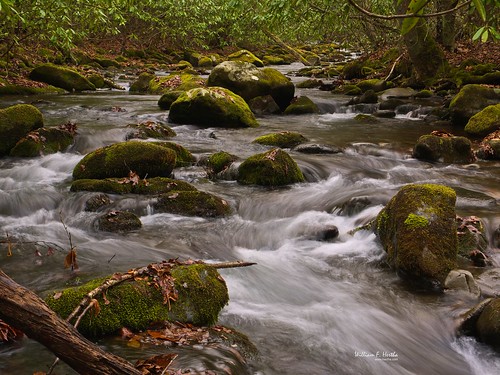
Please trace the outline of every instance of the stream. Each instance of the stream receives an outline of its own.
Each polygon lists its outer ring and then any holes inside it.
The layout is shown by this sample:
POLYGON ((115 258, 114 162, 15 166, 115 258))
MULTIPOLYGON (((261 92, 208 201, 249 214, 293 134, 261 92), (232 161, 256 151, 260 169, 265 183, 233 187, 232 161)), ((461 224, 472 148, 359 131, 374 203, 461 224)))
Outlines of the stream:
MULTIPOLYGON (((99 213, 84 212, 84 203, 93 193, 70 193, 71 172, 83 155, 99 147, 126 140, 126 125, 149 120, 167 123, 168 113, 157 106, 158 95, 135 95, 125 91, 108 90, 78 94, 0 98, 0 108, 19 103, 33 103, 42 111, 46 127, 73 121, 79 126, 76 141, 67 152, 35 158, 0 158, 0 235, 21 239, 26 243, 12 248, 13 255, 8 257, 6 245, 0 245, 0 268, 19 283, 43 296, 52 290, 170 258, 257 262, 253 267, 220 270, 229 288, 230 302, 221 313, 219 323, 246 334, 260 353, 246 362, 231 349, 220 346, 179 347, 174 365, 198 371, 206 367, 220 374, 294 374, 491 375, 500 373, 500 355, 471 337, 456 338, 453 319, 476 304, 477 300, 459 292, 431 294, 412 289, 384 264, 384 251, 372 233, 364 230, 350 236, 349 231, 372 220, 401 186, 410 183, 432 183, 448 185, 457 191, 457 214, 482 217, 489 237, 500 224, 500 162, 481 161, 468 165, 431 164, 411 158, 411 150, 419 136, 436 129, 422 118, 425 108, 415 104, 412 111, 368 124, 354 120, 356 113, 343 106, 350 98, 314 89, 298 89, 295 95, 307 95, 321 107, 321 114, 259 117, 259 128, 238 129, 202 128, 169 124, 178 135, 171 140, 188 148, 198 159, 222 150, 244 158, 269 149, 250 142, 258 136, 275 131, 298 131, 313 142, 342 148, 342 153, 314 155, 288 151, 305 174, 307 182, 279 189, 240 185, 234 181, 209 181, 202 166, 175 169, 174 176, 227 200, 235 213, 223 219, 207 219, 154 212, 146 196, 112 196, 112 209, 130 210, 139 215, 144 227, 126 234, 99 232, 94 224, 99 213), (62 265, 69 245, 63 220, 78 251, 79 271, 74 275, 62 265), (318 241, 314 234, 331 224, 339 228, 339 237, 333 242, 318 241), (54 255, 46 256, 46 246, 34 246, 35 241, 58 244, 54 255)), ((0 346, 0 374, 27 374, 47 370, 55 357, 41 345, 27 338, 18 343, 0 346)), ((166 351, 164 347, 146 346, 130 349, 124 340, 112 338, 98 342, 104 348, 133 361, 166 351)), ((56 374, 75 374, 68 366, 59 363, 56 374)), ((500 266, 500 252, 493 256, 494 265, 500 266)), ((279 68, 284 71, 300 68, 299 64, 279 68)), ((116 81, 128 88, 129 81, 116 81)), ((456 129, 442 129, 459 135, 456 129)), ((295 83, 304 78, 292 77, 295 83)))

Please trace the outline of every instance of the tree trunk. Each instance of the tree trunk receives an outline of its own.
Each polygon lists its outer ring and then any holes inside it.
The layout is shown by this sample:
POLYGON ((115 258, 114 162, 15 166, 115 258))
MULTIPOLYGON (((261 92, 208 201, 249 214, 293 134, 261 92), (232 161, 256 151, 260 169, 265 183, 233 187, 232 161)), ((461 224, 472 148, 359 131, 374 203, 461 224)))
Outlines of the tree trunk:
POLYGON ((99 347, 83 337, 74 327, 57 316, 37 295, 18 284, 0 270, 0 318, 12 326, 21 330, 29 337, 41 343, 72 368, 80 374, 97 375, 128 374, 126 375, 142 374, 134 366, 122 358, 104 351, 99 347))
MULTIPOLYGON (((456 35, 455 24, 456 17, 455 13, 452 13, 442 16, 437 19, 437 40, 444 49, 451 51, 455 48, 455 39, 456 35)), ((437 4, 437 11, 443 11, 454 8, 458 4, 458 0, 440 0, 436 2, 437 4)))
MULTIPOLYGON (((438 75, 439 71, 445 68, 447 62, 443 52, 436 41, 429 29, 428 24, 425 18, 421 18, 413 28, 403 36, 403 39, 415 71, 417 80, 423 83, 427 83, 438 75)), ((406 13, 411 0, 404 0, 398 9, 400 13, 406 13)))

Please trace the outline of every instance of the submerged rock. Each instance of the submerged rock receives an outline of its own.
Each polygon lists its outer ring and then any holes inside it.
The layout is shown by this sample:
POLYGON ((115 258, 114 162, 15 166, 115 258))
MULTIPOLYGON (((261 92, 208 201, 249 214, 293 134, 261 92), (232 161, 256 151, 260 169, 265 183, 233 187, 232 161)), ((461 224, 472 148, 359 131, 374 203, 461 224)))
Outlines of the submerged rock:
POLYGON ((427 285, 442 287, 444 281, 450 270, 456 267, 457 249, 457 241, 455 205, 456 195, 454 190, 446 186, 429 184, 412 184, 402 187, 381 212, 377 216, 375 230, 388 256, 388 262, 398 273, 401 277, 427 285))
POLYGON ((41 112, 34 106, 25 104, 18 104, 4 109, 0 109, 0 156, 8 155, 10 151, 20 139, 26 136, 29 132, 37 129, 43 127, 43 117, 41 112))
MULTIPOLYGON (((120 328, 125 327, 137 331, 146 329, 155 323, 167 320, 203 326, 210 326, 216 323, 220 311, 227 303, 229 299, 227 288, 225 282, 215 268, 203 264, 177 265, 171 268, 171 293, 177 295, 176 299, 167 301, 156 283, 158 281, 151 277, 142 278, 123 282, 108 289, 105 300, 102 293, 95 297, 99 304, 99 314, 85 314, 77 328, 84 335, 91 338, 97 338, 116 333, 120 328)), ((65 319, 81 301, 87 293, 101 285, 106 279, 95 279, 81 286, 67 289, 50 295, 46 301, 52 310, 65 319)))
POLYGON ((281 110, 277 104, 274 100, 271 95, 267 95, 263 96, 260 96, 253 98, 248 101, 248 104, 253 113, 257 115, 266 115, 277 114, 281 112, 281 110))
POLYGON ((188 216, 211 217, 210 218, 228 216, 231 212, 231 208, 226 201, 212 194, 196 190, 197 191, 172 191, 166 194, 161 195, 153 206, 156 211, 188 216))
POLYGON ((430 134, 421 136, 414 147, 413 156, 418 159, 435 162, 456 163, 470 163, 476 159, 472 150, 472 144, 470 140, 464 137, 460 137, 448 135, 443 136, 430 134))
POLYGON ((285 76, 280 72, 272 68, 266 68, 260 69, 250 63, 231 61, 226 61, 216 66, 209 75, 207 86, 220 86, 228 89, 240 96, 247 102, 252 99, 259 96, 271 95, 282 111, 286 108, 294 97, 295 87, 293 83, 285 76))
POLYGON ((70 92, 77 91, 95 90, 95 87, 89 80, 79 73, 71 69, 51 64, 41 64, 32 70, 29 76, 30 79, 46 83, 50 85, 64 89, 70 92))
POLYGON ((180 124, 191 124, 210 127, 257 127, 259 125, 247 104, 242 98, 227 89, 220 87, 208 87, 189 90, 181 95, 171 106, 169 114, 169 121, 180 124))
POLYGON ((276 148, 266 152, 251 156, 242 163, 238 169, 238 176, 237 181, 243 184, 250 185, 254 184, 264 186, 281 186, 305 181, 303 174, 295 161, 284 151, 278 148, 276 148))
POLYGON ((301 134, 296 132, 284 131, 283 132, 273 133, 263 135, 253 140, 253 143, 255 143, 283 148, 292 148, 300 144, 309 141, 301 134))
POLYGON ((158 122, 148 121, 137 124, 131 124, 126 126, 132 130, 127 134, 126 139, 145 139, 150 138, 161 139, 165 139, 170 138, 176 136, 176 132, 171 128, 167 125, 162 124, 158 122))
MULTIPOLYGON (((96 194, 91 196, 85 203, 85 211, 93 212, 97 211, 103 207, 107 206, 107 205, 111 204, 111 200, 108 195, 102 193, 100 194, 96 194)), ((83 180, 78 180, 81 181, 83 180)))
POLYGON ((136 179, 128 177, 126 178, 87 179, 81 179, 73 181, 70 190, 73 192, 84 191, 99 192, 113 194, 129 194, 152 195, 168 193, 174 190, 193 191, 197 190, 194 186, 184 181, 163 177, 157 177, 145 179, 136 179))
POLYGON ((127 141, 100 148, 86 155, 75 167, 73 171, 73 177, 75 180, 82 179, 100 179, 114 177, 127 177, 131 171, 135 172, 140 178, 149 177, 169 177, 176 164, 176 154, 172 150, 152 142, 127 141))
POLYGON ((125 211, 111 211, 99 217, 97 224, 98 229, 102 231, 111 232, 127 232, 141 228, 142 224, 138 216, 131 212, 125 211))

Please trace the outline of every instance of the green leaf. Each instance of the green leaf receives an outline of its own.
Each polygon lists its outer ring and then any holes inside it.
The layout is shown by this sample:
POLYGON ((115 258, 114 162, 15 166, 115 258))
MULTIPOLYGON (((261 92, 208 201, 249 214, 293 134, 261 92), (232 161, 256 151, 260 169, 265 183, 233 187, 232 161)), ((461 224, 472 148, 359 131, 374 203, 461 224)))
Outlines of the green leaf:
POLYGON ((476 9, 480 15, 483 21, 486 21, 486 11, 483 2, 480 0, 472 0, 476 9))
MULTIPOLYGON (((428 1, 426 0, 411 0, 406 14, 423 14, 423 9, 428 1)), ((419 22, 419 18, 414 17, 410 17, 404 19, 402 23, 401 30, 401 35, 407 34, 419 22)))
POLYGON ((474 41, 475 41, 480 38, 484 31, 485 27, 483 26, 484 27, 479 28, 474 35, 472 39, 474 41))
POLYGON ((489 35, 489 31, 487 28, 483 34, 482 35, 481 40, 484 44, 488 39, 489 35))

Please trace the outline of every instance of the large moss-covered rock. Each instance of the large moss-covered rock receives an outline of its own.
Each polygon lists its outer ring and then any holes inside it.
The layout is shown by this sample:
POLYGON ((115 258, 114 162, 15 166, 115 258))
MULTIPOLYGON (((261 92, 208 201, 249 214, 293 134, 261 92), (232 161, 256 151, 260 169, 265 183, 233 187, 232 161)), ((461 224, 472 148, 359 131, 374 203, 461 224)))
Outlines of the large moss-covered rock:
POLYGON ((469 134, 477 136, 483 136, 500 129, 500 104, 495 104, 497 105, 492 105, 485 108, 470 118, 466 125, 464 130, 469 134))
POLYGON ((97 221, 97 225, 99 230, 109 232, 127 232, 141 228, 142 224, 138 216, 131 212, 127 211, 111 211, 99 217, 97 221))
MULTIPOLYGON (((101 294, 95 297, 99 304, 100 310, 98 314, 85 314, 77 329, 84 335, 91 338, 96 338, 115 333, 124 326, 133 330, 143 330, 158 322, 167 320, 193 324, 201 326, 216 324, 219 313, 229 300, 227 286, 217 270, 210 266, 202 264, 174 266, 170 272, 174 280, 174 287, 178 294, 177 300, 166 304, 160 289, 155 286, 152 279, 127 281, 112 287, 106 293, 106 301, 101 294)), ((63 318, 67 317, 80 302, 88 292, 101 285, 104 279, 96 279, 78 287, 65 289, 61 292, 56 292, 45 299, 48 305, 63 318)))
POLYGON ((413 156, 418 159, 435 162, 439 161, 447 163, 469 163, 475 160, 474 154, 472 150, 472 144, 470 140, 464 137, 450 136, 440 136, 431 134, 421 136, 414 147, 413 156))
POLYGON ((470 84, 463 87, 457 95, 452 100, 449 107, 450 108, 451 118, 454 125, 465 126, 471 117, 485 108, 491 105, 498 104, 500 101, 500 93, 495 90, 495 89, 474 84, 470 84))
POLYGON ((492 346, 500 352, 500 298, 495 298, 485 306, 477 321, 477 330, 479 338, 484 342, 492 346))
POLYGON ((497 130, 484 138, 480 144, 478 149, 476 152, 476 156, 481 159, 492 160, 500 160, 500 130, 497 130))
POLYGON ((149 85, 150 81, 154 79, 155 75, 151 73, 147 72, 142 72, 139 76, 131 85, 129 89, 130 92, 139 93, 147 93, 149 88, 149 85))
POLYGON ((95 90, 95 87, 89 80, 79 73, 73 70, 52 64, 43 64, 34 68, 31 72, 29 76, 30 79, 46 83, 56 87, 62 88, 70 92, 77 91, 95 90))
POLYGON ((165 139, 170 138, 176 136, 176 132, 171 128, 167 125, 162 124, 158 122, 148 121, 137 124, 130 124, 126 126, 132 130, 127 134, 126 139, 145 139, 150 138, 161 139, 165 139))
POLYGON ((194 186, 184 181, 163 177, 153 177, 155 178, 139 179, 138 181, 128 178, 85 179, 74 180, 69 191, 75 192, 84 191, 99 192, 113 194, 130 194, 153 195, 168 193, 174 190, 179 191, 193 191, 197 190, 194 186))
POLYGON ((161 195, 153 206, 156 211, 188 216, 211 217, 209 218, 228 216, 231 212, 231 208, 226 201, 212 194, 200 191, 173 191, 169 193, 161 195))
POLYGON ((24 157, 32 157, 60 152, 68 148, 74 142, 74 134, 66 130, 55 127, 53 128, 40 128, 29 133, 24 137, 18 141, 15 147, 11 149, 10 154, 11 156, 24 157))
POLYGON ((305 181, 304 177, 296 162, 291 158, 289 154, 279 148, 275 148, 267 152, 252 156, 244 161, 238 168, 238 175, 237 182, 244 184, 252 184, 264 186, 281 186, 305 181))
POLYGON ((250 63, 258 67, 263 67, 264 65, 263 61, 255 56, 253 53, 247 50, 243 49, 228 55, 228 60, 233 61, 237 61, 250 63))
POLYGON ((224 87, 243 97, 246 101, 259 96, 271 95, 282 111, 286 108, 294 96, 295 88, 292 82, 280 72, 272 68, 266 68, 260 69, 250 63, 233 61, 225 61, 214 68, 209 75, 207 85, 224 87))
POLYGON ((224 151, 220 151, 209 156, 204 164, 207 171, 208 178, 213 178, 218 176, 223 172, 229 169, 232 164, 238 159, 236 156, 224 151))
POLYGON ((402 187, 379 214, 376 220, 376 232, 388 256, 388 262, 398 273, 401 277, 424 284, 435 286, 441 286, 450 270, 456 267, 457 247, 457 229, 455 209, 456 194, 454 190, 446 186, 429 184, 412 184, 402 187))
POLYGON ((0 156, 7 155, 20 139, 27 135, 31 131, 35 130, 43 126, 43 117, 41 112, 34 106, 25 104, 19 104, 4 109, 0 109, 0 156))
POLYGON ((291 102, 289 106, 285 109, 284 113, 288 115, 298 115, 305 114, 318 113, 319 109, 317 105, 307 96, 299 96, 301 97, 294 98, 291 102))
POLYGON ((308 141, 302 134, 296 132, 284 131, 282 132, 266 134, 256 138, 253 142, 256 143, 283 148, 292 148, 300 144, 304 143, 308 141))
POLYGON ((182 94, 171 106, 169 114, 169 121, 180 124, 191 124, 212 127, 256 127, 259 125, 247 104, 241 97, 226 89, 221 87, 209 87, 205 88, 199 88, 190 90, 182 94))
POLYGON ((186 72, 182 72, 178 73, 173 73, 165 77, 158 76, 149 81, 148 93, 155 94, 163 94, 168 92, 177 91, 187 91, 195 88, 204 87, 206 84, 206 79, 199 76, 199 75, 186 72))
POLYGON ((80 179, 100 179, 112 177, 125 177, 129 176, 130 171, 137 173, 140 178, 149 177, 169 177, 176 163, 176 153, 170 149, 151 142, 128 141, 115 144, 98 149, 86 155, 75 167, 73 171, 73 177, 75 180, 80 179))
POLYGON ((193 165, 196 161, 195 156, 187 149, 183 146, 179 144, 172 142, 159 142, 158 145, 173 150, 176 154, 176 167, 184 167, 193 165))

